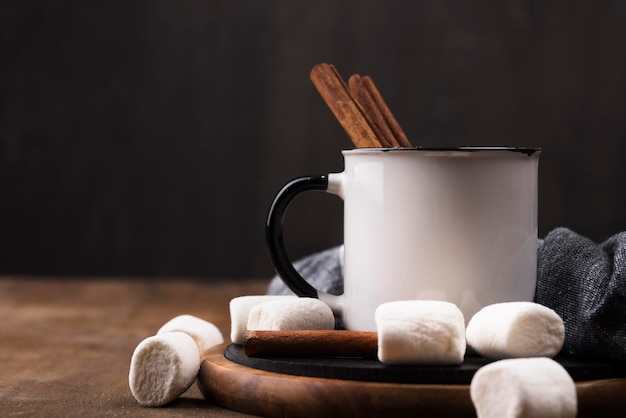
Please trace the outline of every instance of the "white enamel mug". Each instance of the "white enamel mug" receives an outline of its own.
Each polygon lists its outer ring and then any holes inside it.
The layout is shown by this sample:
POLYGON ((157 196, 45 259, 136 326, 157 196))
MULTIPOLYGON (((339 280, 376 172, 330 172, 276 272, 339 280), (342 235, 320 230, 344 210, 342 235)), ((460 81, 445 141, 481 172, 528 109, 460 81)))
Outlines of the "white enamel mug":
POLYGON ((290 289, 299 296, 317 297, 326 302, 349 330, 376 331, 374 312, 379 305, 388 301, 413 299, 442 300, 454 303, 461 309, 467 321, 483 306, 504 301, 533 301, 535 292, 537 263, 538 161, 541 150, 532 148, 484 147, 462 147, 441 149, 359 149, 343 151, 345 167, 343 172, 297 178, 285 185, 275 198, 268 216, 267 237, 269 251, 278 274, 290 289), (308 190, 320 190, 337 195, 344 200, 344 294, 337 296, 317 291, 297 272, 288 258, 283 244, 282 231, 287 208, 294 197, 308 190))

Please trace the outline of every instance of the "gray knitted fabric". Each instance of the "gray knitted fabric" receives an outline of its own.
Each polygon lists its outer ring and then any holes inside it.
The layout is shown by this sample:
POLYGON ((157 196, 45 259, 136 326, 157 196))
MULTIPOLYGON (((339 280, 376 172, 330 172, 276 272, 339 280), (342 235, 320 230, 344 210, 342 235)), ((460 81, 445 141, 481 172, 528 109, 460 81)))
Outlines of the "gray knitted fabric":
POLYGON ((567 228, 558 228, 548 234, 539 250, 538 259, 538 280, 535 301, 553 309, 563 318, 566 330, 564 351, 581 357, 605 358, 626 362, 626 232, 622 232, 599 244, 577 234, 567 228))
MULTIPOLYGON (((337 246, 301 259, 294 263, 294 268, 315 288, 324 292, 335 295, 339 295, 343 293, 343 246, 337 246)), ((270 283, 268 290, 268 294, 273 295, 293 295, 293 293, 282 281, 278 276, 275 276, 270 283)))
MULTIPOLYGON (((626 362, 626 232, 622 232, 599 244, 566 228, 557 228, 539 242, 537 287, 535 301, 556 311, 564 320, 566 331, 564 352, 583 358, 607 359, 626 362)), ((343 290, 343 246, 338 246, 304 258, 294 263, 294 267, 314 288, 333 294, 341 294, 343 290)), ((267 294, 293 294, 277 276, 270 283, 267 294)))

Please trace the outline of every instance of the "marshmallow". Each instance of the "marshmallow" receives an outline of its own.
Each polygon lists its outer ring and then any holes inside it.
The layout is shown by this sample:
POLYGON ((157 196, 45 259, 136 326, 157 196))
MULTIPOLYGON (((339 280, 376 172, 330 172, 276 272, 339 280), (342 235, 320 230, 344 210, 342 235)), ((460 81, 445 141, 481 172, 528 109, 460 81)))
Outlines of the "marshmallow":
POLYGON ((426 300, 412 300, 382 303, 376 310, 375 314, 378 336, 378 358, 382 363, 391 364, 462 364, 466 347, 465 336, 465 324, 463 314, 457 306, 449 302, 426 300))
POLYGON ((482 367, 475 373, 470 386, 470 396, 476 410, 478 418, 528 418, 532 417, 555 418, 574 418, 577 413, 577 397, 575 383, 564 368, 552 359, 544 358, 526 358, 499 360, 482 367))
POLYGON ((554 357, 563 347, 565 333, 563 321, 559 315, 551 309, 542 305, 531 302, 506 302, 486 306, 474 315, 469 322, 466 331, 467 344, 479 354, 485 357, 496 359, 523 357, 554 357))
POLYGON ((199 371, 201 359, 197 346, 192 337, 182 332, 169 332, 146 338, 134 350, 131 361, 129 375, 129 384, 131 392, 137 401, 143 406, 151 407, 164 405, 176 399, 181 395, 193 384, 199 371))
POLYGON ((248 318, 250 310, 255 306, 262 303, 275 300, 294 299, 298 297, 291 295, 251 295, 237 297, 231 300, 229 305, 231 321, 231 332, 230 337, 232 342, 236 344, 243 344, 245 331, 247 330, 248 318))
POLYGON ((158 330, 157 335, 168 332, 179 331, 187 334, 194 339, 200 353, 201 354, 208 349, 212 347, 224 343, 223 335, 215 325, 192 315, 181 315, 172 319, 166 323, 158 330))
POLYGON ((334 329, 335 322, 333 313, 330 307, 320 300, 313 298, 302 297, 271 301, 259 304, 253 307, 250 311, 247 326, 248 330, 330 330, 334 329))

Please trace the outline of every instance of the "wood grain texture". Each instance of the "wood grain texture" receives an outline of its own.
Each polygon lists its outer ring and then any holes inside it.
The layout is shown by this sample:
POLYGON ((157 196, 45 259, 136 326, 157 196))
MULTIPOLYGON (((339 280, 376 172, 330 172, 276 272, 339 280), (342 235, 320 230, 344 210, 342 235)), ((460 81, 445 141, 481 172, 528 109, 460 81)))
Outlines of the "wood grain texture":
MULTIPOLYGON (((239 417, 245 414, 280 416, 284 413, 305 416, 325 416, 327 411, 348 414, 359 409, 366 416, 392 416, 413 415, 446 417, 473 416, 467 386, 375 384, 291 376, 255 370, 229 362, 223 357, 223 346, 205 353, 199 382, 178 400, 162 408, 142 408, 133 398, 128 387, 128 369, 132 352, 140 341, 156 332, 161 325, 174 316, 186 313, 214 322, 226 337, 229 329, 228 303, 232 297, 264 293, 267 280, 218 280, 209 284, 185 279, 115 279, 0 277, 0 412, 5 416, 49 417, 54 416, 128 416, 132 417, 211 416, 239 417)), ((622 417, 626 408, 626 379, 578 382, 579 417, 622 417)))
MULTIPOLYGON (((475 413, 469 393, 469 385, 405 384, 368 382, 295 376, 264 371, 244 366, 227 360, 223 354, 225 346, 205 352, 198 380, 198 386, 202 394, 212 402, 237 411, 273 417, 293 416, 304 417, 326 416, 330 413, 336 417, 370 416, 375 417, 395 416, 448 417, 474 417, 475 413)), ((576 382, 579 410, 578 417, 622 417, 626 409, 626 400, 623 394, 626 389, 626 378, 576 382)))
POLYGON ((113 279, 0 277, 0 416, 57 417, 93 417, 108 416, 149 417, 202 417, 209 416, 240 417, 246 415, 225 409, 205 400, 195 384, 176 401, 161 408, 143 408, 134 400, 128 385, 128 371, 133 350, 140 341, 153 334, 168 320, 179 314, 191 314, 212 322, 227 336, 230 328, 228 305, 231 298, 242 295, 263 293, 266 287, 266 280, 220 280, 211 284, 181 278, 159 279, 113 279))
POLYGON ((202 362, 198 385, 202 393, 211 401, 230 409, 272 417, 292 416, 303 417, 318 417, 331 415, 335 417, 372 416, 401 417, 405 416, 470 417, 474 415, 468 388, 462 385, 416 385, 362 382, 283 375, 249 368, 230 362, 223 357, 223 347, 207 353, 202 362))

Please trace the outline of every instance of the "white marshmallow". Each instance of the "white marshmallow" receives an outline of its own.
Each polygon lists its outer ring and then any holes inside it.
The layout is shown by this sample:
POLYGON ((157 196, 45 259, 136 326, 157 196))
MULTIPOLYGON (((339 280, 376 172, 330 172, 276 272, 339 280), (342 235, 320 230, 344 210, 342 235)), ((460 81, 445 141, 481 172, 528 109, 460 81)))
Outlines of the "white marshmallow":
POLYGON ((478 418, 529 418, 533 417, 552 418, 574 418, 577 413, 577 397, 575 383, 564 368, 552 359, 538 357, 500 360, 482 367, 475 373, 470 386, 470 393, 478 418))
POLYGON ((201 359, 197 346, 192 337, 182 332, 170 332, 146 338, 135 348, 131 361, 129 375, 129 386, 134 397, 141 405, 151 407, 164 405, 176 399, 181 395, 193 384, 199 371, 201 359))
POLYGON ((335 322, 333 313, 330 307, 320 300, 315 298, 300 297, 288 299, 271 301, 256 305, 250 311, 247 326, 248 330, 330 330, 334 329, 335 322))
POLYGON ((276 300, 295 299, 297 296, 289 295, 250 295, 237 297, 231 300, 229 305, 231 322, 231 332, 230 337, 232 342, 236 344, 243 344, 245 331, 247 330, 248 318, 250 310, 255 306, 262 303, 276 300))
POLYGON ((563 322, 559 315, 551 309, 542 305, 531 302, 506 302, 486 306, 474 315, 469 322, 466 331, 466 337, 468 345, 482 356, 494 359, 525 357, 554 357, 561 349, 564 342, 565 331, 563 322))
POLYGON ((181 315, 171 319, 158 330, 157 335, 168 332, 181 331, 193 338, 201 355, 208 349, 212 347, 223 343, 224 339, 222 334, 214 324, 191 315, 181 315))
POLYGON ((457 306, 449 302, 426 300, 411 300, 383 303, 377 309, 375 314, 378 336, 378 358, 381 362, 389 364, 462 364, 466 347, 465 334, 465 324, 463 314, 457 306))

